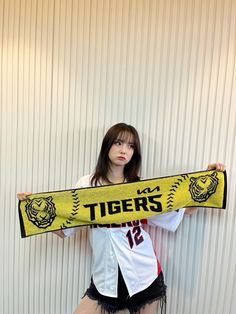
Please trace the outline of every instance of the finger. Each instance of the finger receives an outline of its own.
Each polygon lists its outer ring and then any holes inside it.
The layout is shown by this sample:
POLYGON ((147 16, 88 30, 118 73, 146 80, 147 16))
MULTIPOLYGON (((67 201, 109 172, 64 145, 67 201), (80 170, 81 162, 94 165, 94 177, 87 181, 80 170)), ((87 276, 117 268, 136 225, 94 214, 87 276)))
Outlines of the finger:
POLYGON ((224 171, 225 169, 225 165, 222 163, 216 163, 216 170, 220 171, 224 171))
POLYGON ((212 170, 216 169, 216 164, 208 164, 207 170, 212 170))
POLYGON ((25 196, 27 197, 31 195, 33 193, 31 192, 25 192, 25 196))
POLYGON ((25 193, 17 193, 17 198, 22 201, 23 200, 27 197, 23 194, 25 193))
POLYGON ((19 192, 21 193, 17 193, 17 198, 22 201, 25 200, 26 200, 27 197, 33 193, 29 192, 19 192))
POLYGON ((213 170, 224 171, 225 169, 225 165, 223 163, 217 162, 218 163, 209 164, 207 170, 213 170))
POLYGON ((224 171, 225 169, 225 165, 222 163, 221 162, 218 166, 220 171, 224 171))

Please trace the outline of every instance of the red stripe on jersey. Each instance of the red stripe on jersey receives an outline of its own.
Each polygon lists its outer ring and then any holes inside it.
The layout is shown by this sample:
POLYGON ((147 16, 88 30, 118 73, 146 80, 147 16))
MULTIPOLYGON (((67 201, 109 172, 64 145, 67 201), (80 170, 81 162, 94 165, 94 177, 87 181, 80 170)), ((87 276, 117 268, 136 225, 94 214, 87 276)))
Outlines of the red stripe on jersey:
POLYGON ((160 263, 158 259, 157 260, 157 271, 158 277, 161 272, 162 271, 160 263))
POLYGON ((162 268, 161 270, 161 265, 157 257, 156 251, 154 249, 155 257, 156 255, 157 267, 157 274, 159 277, 160 272, 161 274, 162 268))

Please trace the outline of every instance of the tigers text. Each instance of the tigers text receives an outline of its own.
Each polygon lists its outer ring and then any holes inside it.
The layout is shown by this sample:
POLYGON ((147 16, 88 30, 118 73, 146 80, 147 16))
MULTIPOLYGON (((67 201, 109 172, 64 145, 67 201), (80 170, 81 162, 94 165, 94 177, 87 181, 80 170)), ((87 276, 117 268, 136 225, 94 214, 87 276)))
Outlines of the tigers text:
POLYGON ((123 212, 135 212, 143 210, 144 211, 162 212, 162 205, 159 200, 162 195, 163 194, 153 195, 152 196, 132 198, 120 200, 115 200, 104 202, 102 202, 82 205, 90 210, 90 220, 93 221, 99 217, 96 216, 103 217, 109 215, 117 214, 123 212))

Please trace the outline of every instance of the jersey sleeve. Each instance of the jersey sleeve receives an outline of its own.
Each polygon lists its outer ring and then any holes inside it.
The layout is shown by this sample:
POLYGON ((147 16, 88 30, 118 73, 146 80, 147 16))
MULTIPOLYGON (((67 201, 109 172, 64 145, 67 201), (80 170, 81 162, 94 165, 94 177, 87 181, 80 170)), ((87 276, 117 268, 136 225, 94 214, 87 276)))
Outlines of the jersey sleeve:
POLYGON ((78 189, 78 188, 82 188, 91 187, 91 180, 92 176, 90 175, 85 175, 87 176, 80 177, 77 182, 75 187, 78 189))
POLYGON ((146 222, 149 225, 153 226, 157 226, 161 228, 165 229, 169 231, 175 232, 182 220, 184 215, 185 209, 179 209, 178 211, 174 211, 158 215, 156 215, 147 219, 146 222))
POLYGON ((79 229, 81 227, 73 227, 71 228, 63 229, 62 232, 64 233, 65 237, 71 236, 75 234, 79 229))

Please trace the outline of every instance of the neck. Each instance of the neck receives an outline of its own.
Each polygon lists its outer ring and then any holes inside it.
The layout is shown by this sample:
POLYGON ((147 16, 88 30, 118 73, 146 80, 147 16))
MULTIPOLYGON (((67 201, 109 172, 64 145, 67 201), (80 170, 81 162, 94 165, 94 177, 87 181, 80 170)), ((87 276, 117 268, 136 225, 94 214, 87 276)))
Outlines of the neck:
POLYGON ((124 167, 116 167, 112 166, 114 167, 110 167, 107 175, 108 180, 113 183, 123 183, 125 179, 124 174, 124 167))

